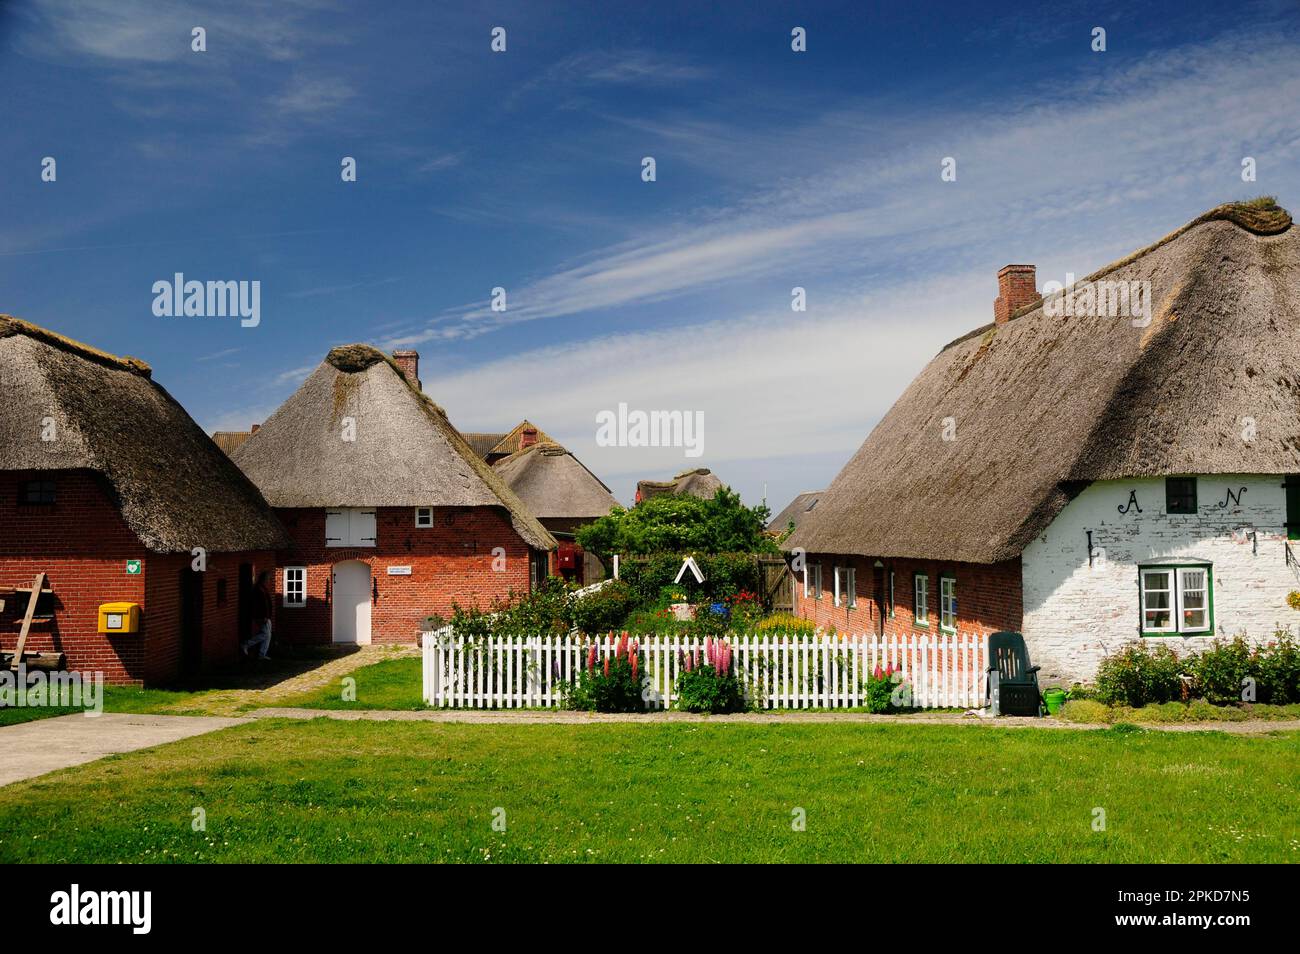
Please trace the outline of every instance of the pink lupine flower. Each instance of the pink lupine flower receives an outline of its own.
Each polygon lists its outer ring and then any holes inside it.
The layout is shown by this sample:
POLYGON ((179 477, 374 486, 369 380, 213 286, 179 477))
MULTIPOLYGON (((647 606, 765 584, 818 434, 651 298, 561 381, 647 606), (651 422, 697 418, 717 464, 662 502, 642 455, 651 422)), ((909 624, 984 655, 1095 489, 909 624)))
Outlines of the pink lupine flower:
POLYGON ((632 679, 635 681, 638 675, 638 657, 634 652, 630 657, 632 679))
POLYGON ((587 670, 594 670, 596 662, 597 648, 596 644, 593 642, 589 648, 587 660, 587 670))
POLYGON ((605 677, 609 677, 609 671, 610 661, 607 656, 604 660, 603 670, 605 677))

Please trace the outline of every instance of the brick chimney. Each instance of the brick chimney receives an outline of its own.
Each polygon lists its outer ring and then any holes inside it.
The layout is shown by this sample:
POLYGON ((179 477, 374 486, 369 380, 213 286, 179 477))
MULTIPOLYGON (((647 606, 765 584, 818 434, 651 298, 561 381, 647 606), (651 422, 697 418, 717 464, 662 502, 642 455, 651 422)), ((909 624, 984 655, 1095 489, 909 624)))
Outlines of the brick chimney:
POLYGON ((537 428, 530 425, 522 430, 519 444, 521 449, 527 448, 537 443, 538 439, 538 432, 537 428))
POLYGON ((261 426, 258 422, 251 425, 250 434, 258 432, 261 426))
POLYGON ((401 369, 408 380, 417 390, 422 388, 418 373, 419 367, 419 353, 414 350, 394 350, 393 355, 394 361, 401 369))
POLYGON ((1042 298, 1036 289, 1036 265, 1008 264, 998 271, 999 295, 994 303, 994 313, 995 323, 1000 324, 1006 322, 1009 316, 1020 308, 1042 298))

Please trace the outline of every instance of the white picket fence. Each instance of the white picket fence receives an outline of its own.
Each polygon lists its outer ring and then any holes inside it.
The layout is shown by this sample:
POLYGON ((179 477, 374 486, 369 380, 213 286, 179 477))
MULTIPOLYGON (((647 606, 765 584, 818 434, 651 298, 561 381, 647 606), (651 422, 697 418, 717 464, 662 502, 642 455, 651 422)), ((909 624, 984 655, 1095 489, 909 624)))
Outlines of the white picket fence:
MULTIPOLYGON (((979 707, 986 705, 987 644, 984 635, 943 633, 937 634, 822 636, 768 634, 727 638, 735 667, 751 704, 761 709, 830 709, 862 706, 867 675, 891 666, 901 674, 900 696, 916 708, 979 707)), ((593 640, 572 634, 531 637, 487 637, 467 640, 446 627, 423 635, 423 697, 428 706, 491 709, 556 707, 562 703, 562 686, 575 681, 586 663, 593 640)), ((704 638, 651 636, 638 639, 638 666, 647 700, 656 708, 672 708, 675 681, 688 655, 705 655, 704 638)), ((596 640, 598 666, 617 648, 607 637, 596 640)))

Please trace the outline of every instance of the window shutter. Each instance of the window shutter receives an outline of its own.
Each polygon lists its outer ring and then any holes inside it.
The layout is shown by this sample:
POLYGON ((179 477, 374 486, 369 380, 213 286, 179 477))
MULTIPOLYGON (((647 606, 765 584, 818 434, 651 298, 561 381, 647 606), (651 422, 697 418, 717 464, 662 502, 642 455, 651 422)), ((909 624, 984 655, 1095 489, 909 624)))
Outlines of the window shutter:
POLYGON ((325 546, 345 546, 349 538, 348 527, 349 529, 348 515, 346 511, 341 509, 326 509, 325 546))
POLYGON ((377 544, 376 512, 373 508, 365 510, 353 510, 351 516, 351 541, 353 545, 366 546, 372 546, 377 544))

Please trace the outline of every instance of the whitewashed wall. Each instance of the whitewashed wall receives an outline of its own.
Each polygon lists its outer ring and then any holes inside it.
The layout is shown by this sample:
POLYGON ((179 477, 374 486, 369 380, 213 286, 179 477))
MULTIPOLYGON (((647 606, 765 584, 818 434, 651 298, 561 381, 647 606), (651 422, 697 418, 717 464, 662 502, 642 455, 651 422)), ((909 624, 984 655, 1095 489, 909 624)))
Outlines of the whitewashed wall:
MULTIPOLYGON (((1139 637, 1138 564, 1152 559, 1178 557, 1213 563, 1214 632, 1227 638, 1242 632, 1253 640, 1267 640, 1277 628, 1297 629, 1300 613, 1286 605, 1287 593, 1300 589, 1300 573, 1285 560, 1285 495, 1281 476, 1199 477, 1197 515, 1166 515, 1164 479, 1145 479, 1094 483, 1069 504, 1042 535, 1024 550, 1022 562, 1024 615, 1023 628, 1033 662, 1042 666, 1042 677, 1055 681, 1091 680, 1102 657, 1139 637), (1089 568, 1087 530, 1091 530, 1097 557, 1089 568), (1122 515, 1118 509, 1127 506, 1133 490, 1139 506, 1122 515), (1229 488, 1241 498, 1221 509, 1229 488)), ((1180 651, 1207 646, 1213 637, 1191 638, 1175 636, 1148 638, 1180 651)), ((1300 540, 1290 547, 1300 557, 1300 540)))

